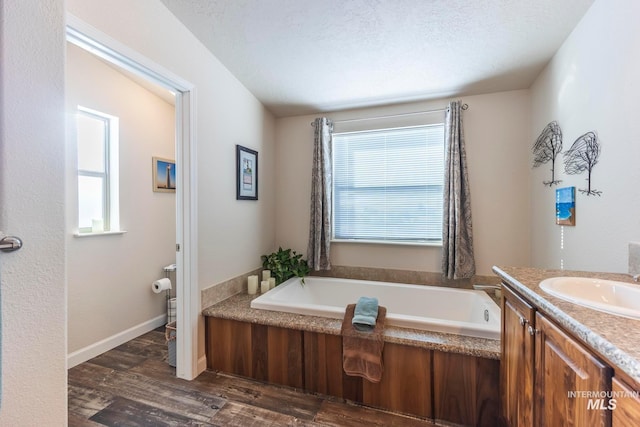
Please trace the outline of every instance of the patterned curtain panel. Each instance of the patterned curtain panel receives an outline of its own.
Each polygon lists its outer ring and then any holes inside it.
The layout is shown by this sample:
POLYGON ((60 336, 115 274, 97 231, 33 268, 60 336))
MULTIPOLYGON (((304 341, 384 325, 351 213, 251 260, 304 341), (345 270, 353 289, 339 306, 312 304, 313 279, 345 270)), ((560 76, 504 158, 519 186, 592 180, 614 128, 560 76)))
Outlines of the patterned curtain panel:
POLYGON ((475 273, 475 266, 473 246, 471 205, 461 111, 461 101, 453 101, 449 105, 446 115, 445 134, 446 154, 444 187, 443 192, 444 201, 443 222, 443 236, 442 269, 444 276, 449 279, 471 278, 475 273))
POLYGON ((307 253, 309 267, 315 270, 330 270, 331 209, 332 197, 332 167, 331 140, 332 124, 328 119, 323 117, 315 120, 314 150, 313 160, 309 239, 307 253))

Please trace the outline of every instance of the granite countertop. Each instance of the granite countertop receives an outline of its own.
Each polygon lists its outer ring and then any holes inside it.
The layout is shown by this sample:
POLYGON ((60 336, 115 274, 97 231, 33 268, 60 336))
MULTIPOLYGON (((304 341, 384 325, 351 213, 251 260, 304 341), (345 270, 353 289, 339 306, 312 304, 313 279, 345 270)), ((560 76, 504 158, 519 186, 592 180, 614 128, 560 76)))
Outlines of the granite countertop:
MULTIPOLYGON (((340 335, 342 320, 312 316, 250 308, 250 302, 260 295, 250 295, 241 293, 204 309, 202 313, 206 316, 261 324, 278 327, 298 329, 306 331, 334 335, 340 335)), ((449 334, 386 326, 384 336, 386 342, 401 344, 435 350, 462 354, 492 359, 500 359, 500 341, 496 340, 461 336, 449 334)))
POLYGON ((568 277, 588 277, 625 282, 637 285, 629 275, 612 273, 600 273, 513 267, 494 267, 493 271, 540 310, 581 340, 607 360, 615 371, 622 370, 634 380, 640 384, 640 320, 628 318, 606 313, 577 305, 549 295, 540 288, 539 283, 546 278, 563 276, 568 277))

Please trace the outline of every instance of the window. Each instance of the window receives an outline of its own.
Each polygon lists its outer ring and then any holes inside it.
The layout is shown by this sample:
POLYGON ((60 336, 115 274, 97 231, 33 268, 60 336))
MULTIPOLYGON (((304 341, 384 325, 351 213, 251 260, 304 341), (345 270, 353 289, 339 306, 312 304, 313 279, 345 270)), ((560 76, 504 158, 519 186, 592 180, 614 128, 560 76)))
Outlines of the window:
POLYGON ((118 118, 85 108, 79 106, 77 117, 78 204, 78 228, 80 233, 97 233, 105 231, 119 231, 118 202, 118 118))
POLYGON ((333 191, 333 239, 338 240, 405 242, 438 244, 442 239, 442 225, 444 162, 444 124, 333 134, 333 191))

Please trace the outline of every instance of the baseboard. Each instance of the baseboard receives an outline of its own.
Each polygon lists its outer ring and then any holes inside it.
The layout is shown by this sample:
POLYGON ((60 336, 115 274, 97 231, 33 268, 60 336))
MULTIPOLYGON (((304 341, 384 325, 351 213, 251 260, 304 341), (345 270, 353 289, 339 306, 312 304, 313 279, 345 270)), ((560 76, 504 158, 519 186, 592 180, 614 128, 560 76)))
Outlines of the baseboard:
POLYGON ((206 355, 202 355, 198 360, 197 365, 197 375, 198 375, 205 371, 207 367, 207 362, 206 355))
MULTIPOLYGON (((101 354, 152 330, 165 325, 166 321, 166 315, 161 315, 157 317, 128 329, 119 333, 83 348, 67 355, 67 367, 68 369, 87 361, 101 354)), ((206 368, 206 359, 205 366, 206 368)))

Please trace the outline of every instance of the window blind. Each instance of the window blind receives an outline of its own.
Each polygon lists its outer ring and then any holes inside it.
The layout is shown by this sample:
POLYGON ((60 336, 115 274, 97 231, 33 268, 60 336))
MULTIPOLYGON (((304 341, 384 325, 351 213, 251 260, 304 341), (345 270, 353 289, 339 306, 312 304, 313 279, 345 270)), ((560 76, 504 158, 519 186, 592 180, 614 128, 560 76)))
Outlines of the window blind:
POLYGON ((333 134, 333 238, 337 240, 393 241, 402 242, 440 242, 442 237, 442 219, 444 167, 444 124, 333 134))

